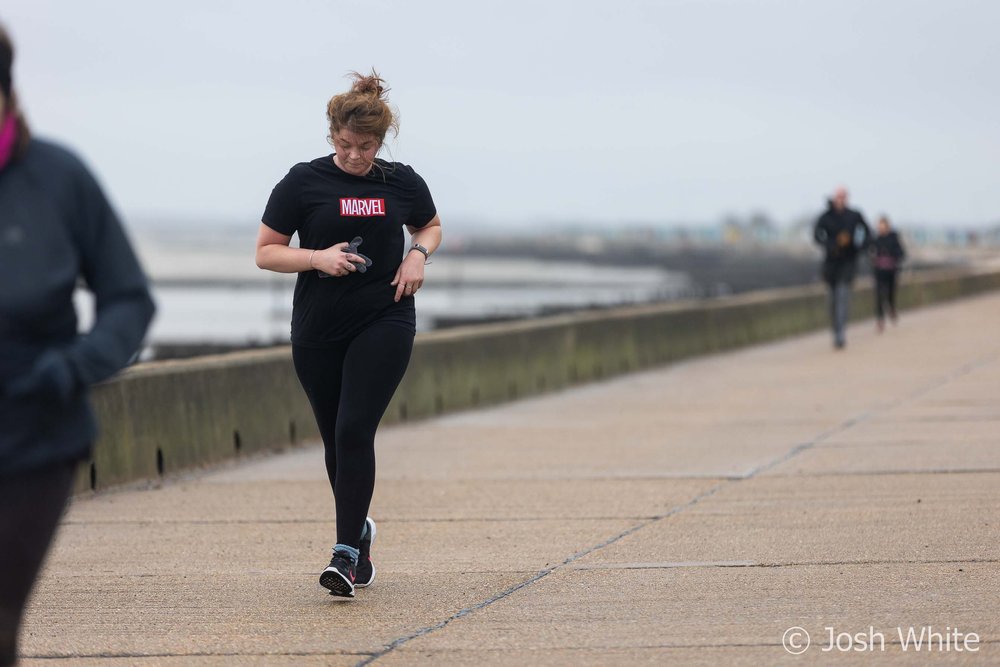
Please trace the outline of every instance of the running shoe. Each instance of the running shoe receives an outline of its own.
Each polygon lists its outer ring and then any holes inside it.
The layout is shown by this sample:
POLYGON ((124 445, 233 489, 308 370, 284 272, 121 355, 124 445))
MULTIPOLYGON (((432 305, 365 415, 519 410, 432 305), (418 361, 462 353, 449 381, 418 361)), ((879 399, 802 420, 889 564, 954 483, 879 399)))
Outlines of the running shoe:
POLYGON ((328 567, 323 572, 320 577, 320 584, 329 590, 333 595, 345 597, 355 597, 355 590, 356 568, 349 558, 335 551, 328 567))
POLYGON ((375 567, 371 559, 370 550, 376 536, 376 525, 374 521, 371 517, 367 517, 363 533, 359 545, 359 558, 356 570, 356 577, 355 586, 361 588, 369 586, 374 582, 375 576, 375 567))

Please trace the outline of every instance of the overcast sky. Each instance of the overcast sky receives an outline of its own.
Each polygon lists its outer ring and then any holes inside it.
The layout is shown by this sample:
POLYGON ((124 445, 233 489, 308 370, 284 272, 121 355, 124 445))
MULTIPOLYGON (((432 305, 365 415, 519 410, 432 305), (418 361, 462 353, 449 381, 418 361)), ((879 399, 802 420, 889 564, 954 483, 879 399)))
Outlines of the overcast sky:
POLYGON ((822 208, 824 195, 840 182, 849 186, 854 202, 869 216, 885 211, 899 222, 979 224, 1000 222, 1000 38, 1000 3, 993 0, 564 0, 172 1, 168 2, 3 0, 0 15, 18 46, 14 80, 36 132, 68 143, 86 158, 126 217, 257 223, 273 184, 295 163, 327 154, 325 108, 328 97, 347 88, 346 71, 376 67, 392 87, 391 100, 401 111, 401 134, 388 144, 393 159, 413 165, 428 181, 443 220, 488 226, 575 220, 607 223, 711 222, 726 214, 766 210, 782 223, 822 208))

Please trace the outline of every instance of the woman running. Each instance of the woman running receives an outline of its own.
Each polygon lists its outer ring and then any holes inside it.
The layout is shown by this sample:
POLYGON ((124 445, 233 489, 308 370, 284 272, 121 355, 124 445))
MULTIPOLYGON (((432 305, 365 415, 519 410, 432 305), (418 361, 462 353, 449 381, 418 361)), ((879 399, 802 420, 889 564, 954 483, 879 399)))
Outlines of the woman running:
POLYGON ((385 83, 374 70, 368 77, 355 73, 351 91, 334 96, 328 103, 329 138, 335 153, 295 165, 273 190, 264 212, 257 240, 256 261, 259 268, 298 275, 294 293, 291 332, 293 360, 298 378, 310 401, 325 448, 325 463, 335 500, 337 536, 330 565, 322 572, 319 582, 333 594, 353 598, 356 588, 371 585, 376 574, 369 551, 375 536, 375 522, 367 516, 375 481, 374 437, 381 418, 406 370, 415 334, 414 296, 423 285, 425 260, 440 244, 442 227, 425 181, 409 166, 376 158, 389 128, 398 133, 398 123, 386 100, 385 83), (299 234, 299 248, 288 247, 292 235, 299 234), (404 241, 403 226, 412 234, 409 245, 404 241))
POLYGON ((32 137, 19 105, 12 79, 13 45, 0 26, 0 667, 16 663, 17 638, 24 608, 71 491, 77 464, 89 457, 97 431, 88 398, 89 386, 110 377, 136 355, 154 311, 147 281, 117 217, 93 176, 76 156, 61 146, 32 137), (96 298, 95 321, 89 333, 79 335, 72 293, 81 277, 96 298))
POLYGON ((875 277, 875 309, 877 330, 880 334, 884 329, 884 322, 886 310, 893 324, 897 321, 896 302, 897 278, 901 264, 905 257, 905 251, 897 233, 892 229, 887 216, 882 215, 878 223, 878 233, 872 245, 872 259, 875 277))

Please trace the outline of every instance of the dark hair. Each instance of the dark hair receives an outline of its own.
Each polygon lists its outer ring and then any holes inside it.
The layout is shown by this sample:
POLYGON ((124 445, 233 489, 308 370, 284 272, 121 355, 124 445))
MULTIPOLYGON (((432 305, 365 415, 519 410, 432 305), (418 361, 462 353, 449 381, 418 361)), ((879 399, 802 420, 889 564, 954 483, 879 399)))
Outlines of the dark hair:
POLYGON ((24 116, 19 107, 17 97, 13 87, 12 68, 14 57, 14 51, 13 44, 5 28, 0 23, 0 92, 3 96, 5 103, 5 114, 13 114, 17 124, 17 141, 14 151, 14 159, 21 157, 27 148, 30 138, 30 132, 24 116))
POLYGON ((341 129, 348 129, 355 133, 373 135, 382 143, 388 130, 392 129, 394 133, 398 133, 398 116, 387 102, 386 95, 389 89, 385 86, 385 82, 374 69, 367 76, 354 71, 348 75, 355 79, 350 91, 332 97, 328 102, 327 113, 330 129, 330 140, 341 129))

